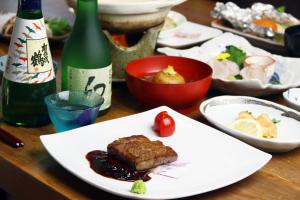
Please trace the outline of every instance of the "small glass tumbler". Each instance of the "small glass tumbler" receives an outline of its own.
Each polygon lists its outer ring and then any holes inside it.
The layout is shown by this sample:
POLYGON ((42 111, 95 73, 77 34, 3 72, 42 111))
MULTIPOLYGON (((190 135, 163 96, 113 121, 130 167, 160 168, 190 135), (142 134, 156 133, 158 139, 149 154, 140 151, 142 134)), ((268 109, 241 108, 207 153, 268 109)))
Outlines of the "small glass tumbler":
POLYGON ((52 94, 45 97, 45 100, 50 118, 57 132, 61 132, 88 125, 94 123, 98 115, 100 107, 104 103, 104 98, 95 92, 87 91, 64 91, 58 93, 52 94))

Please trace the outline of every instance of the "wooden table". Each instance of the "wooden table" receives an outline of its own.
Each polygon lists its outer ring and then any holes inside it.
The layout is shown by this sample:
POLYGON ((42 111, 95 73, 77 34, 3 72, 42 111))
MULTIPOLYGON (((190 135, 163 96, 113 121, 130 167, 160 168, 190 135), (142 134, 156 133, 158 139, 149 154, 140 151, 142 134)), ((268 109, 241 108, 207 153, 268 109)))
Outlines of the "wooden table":
MULTIPOLYGON (((10 126, 0 121, 0 127, 20 138, 25 142, 25 148, 14 149, 0 142, 0 187, 10 193, 18 199, 49 199, 53 200, 68 199, 120 199, 120 197, 114 196, 93 187, 72 175, 62 167, 46 152, 39 139, 40 135, 54 132, 54 127, 50 125, 39 128, 21 128, 10 126)), ((221 189, 200 195, 187 198, 188 199, 220 199, 224 200, 243 199, 279 200, 288 199, 293 200, 300 199, 300 148, 288 153, 278 154, 274 154, 272 159, 267 165, 257 172, 249 177, 239 182, 221 189)), ((113 96, 112 107, 109 113, 97 119, 99 122, 133 114, 143 111, 143 107, 129 94, 125 83, 113 84, 113 96)), ((210 21, 209 12, 212 9, 215 2, 208 0, 190 0, 173 9, 181 12, 191 21, 209 25, 210 21)), ((62 45, 53 45, 52 50, 55 59, 59 59, 61 52, 62 45)), ((275 102, 284 103, 280 94, 264 97, 264 98, 275 102)), ((207 123, 197 110, 192 113, 188 116, 199 121, 207 123)), ((7 42, 0 41, 0 55, 6 54, 8 45, 7 42)), ((210 97, 220 95, 220 93, 212 90, 206 97, 210 97)))

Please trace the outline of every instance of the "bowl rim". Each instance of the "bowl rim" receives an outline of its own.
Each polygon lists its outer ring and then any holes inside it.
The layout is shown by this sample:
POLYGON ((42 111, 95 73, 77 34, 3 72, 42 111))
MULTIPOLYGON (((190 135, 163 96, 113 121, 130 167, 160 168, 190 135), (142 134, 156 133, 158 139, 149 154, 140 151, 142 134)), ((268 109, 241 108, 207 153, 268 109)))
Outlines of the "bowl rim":
POLYGON ((64 112, 69 112, 89 110, 99 107, 99 109, 104 102, 104 97, 100 95, 97 92, 89 91, 72 90, 74 91, 66 90, 64 90, 66 91, 62 91, 54 93, 47 95, 44 99, 44 101, 48 108, 49 107, 55 108, 59 108, 64 112), (88 108, 84 108, 73 110, 68 110, 62 109, 54 104, 53 104, 50 102, 52 97, 56 97, 60 94, 67 93, 84 93, 82 92, 87 93, 92 93, 100 97, 100 102, 96 104, 93 106, 88 106, 88 108))
POLYGON ((148 83, 156 85, 172 87, 176 86, 189 85, 195 84, 199 82, 207 79, 211 79, 212 80, 213 69, 207 64, 201 61, 194 59, 185 57, 175 56, 157 55, 153 55, 155 56, 149 56, 133 60, 128 63, 125 68, 126 76, 126 81, 128 76, 132 77, 141 81, 141 82, 148 83), (139 77, 133 75, 128 72, 128 67, 133 63, 137 62, 141 60, 156 59, 160 58, 162 57, 166 57, 179 59, 190 60, 194 62, 199 62, 206 66, 209 71, 207 76, 204 77, 195 81, 188 82, 184 83, 175 84, 161 83, 153 83, 153 82, 142 79, 139 77))

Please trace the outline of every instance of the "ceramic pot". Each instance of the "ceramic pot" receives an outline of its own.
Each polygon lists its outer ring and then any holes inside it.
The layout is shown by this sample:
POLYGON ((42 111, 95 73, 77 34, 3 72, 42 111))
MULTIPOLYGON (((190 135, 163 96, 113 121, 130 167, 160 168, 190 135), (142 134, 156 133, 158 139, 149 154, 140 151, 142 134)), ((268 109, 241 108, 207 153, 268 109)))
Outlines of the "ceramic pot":
POLYGON ((159 25, 149 29, 145 32, 141 38, 134 46, 126 47, 121 46, 115 43, 111 35, 108 31, 104 31, 105 34, 109 41, 110 46, 111 50, 112 63, 113 67, 113 81, 125 81, 125 68, 127 64, 128 63, 133 60, 144 57, 149 56, 154 54, 155 47, 159 32, 161 29, 163 25, 163 23, 159 25))

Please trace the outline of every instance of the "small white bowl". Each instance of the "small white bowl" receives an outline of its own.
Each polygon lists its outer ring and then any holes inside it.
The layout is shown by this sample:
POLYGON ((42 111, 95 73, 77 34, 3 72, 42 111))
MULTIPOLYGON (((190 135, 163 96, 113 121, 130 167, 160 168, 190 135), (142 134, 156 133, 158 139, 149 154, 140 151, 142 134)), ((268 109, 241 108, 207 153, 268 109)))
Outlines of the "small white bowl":
POLYGON ((300 111, 300 88, 292 88, 288 90, 284 92, 283 91, 283 96, 289 107, 291 107, 299 111, 300 111))

